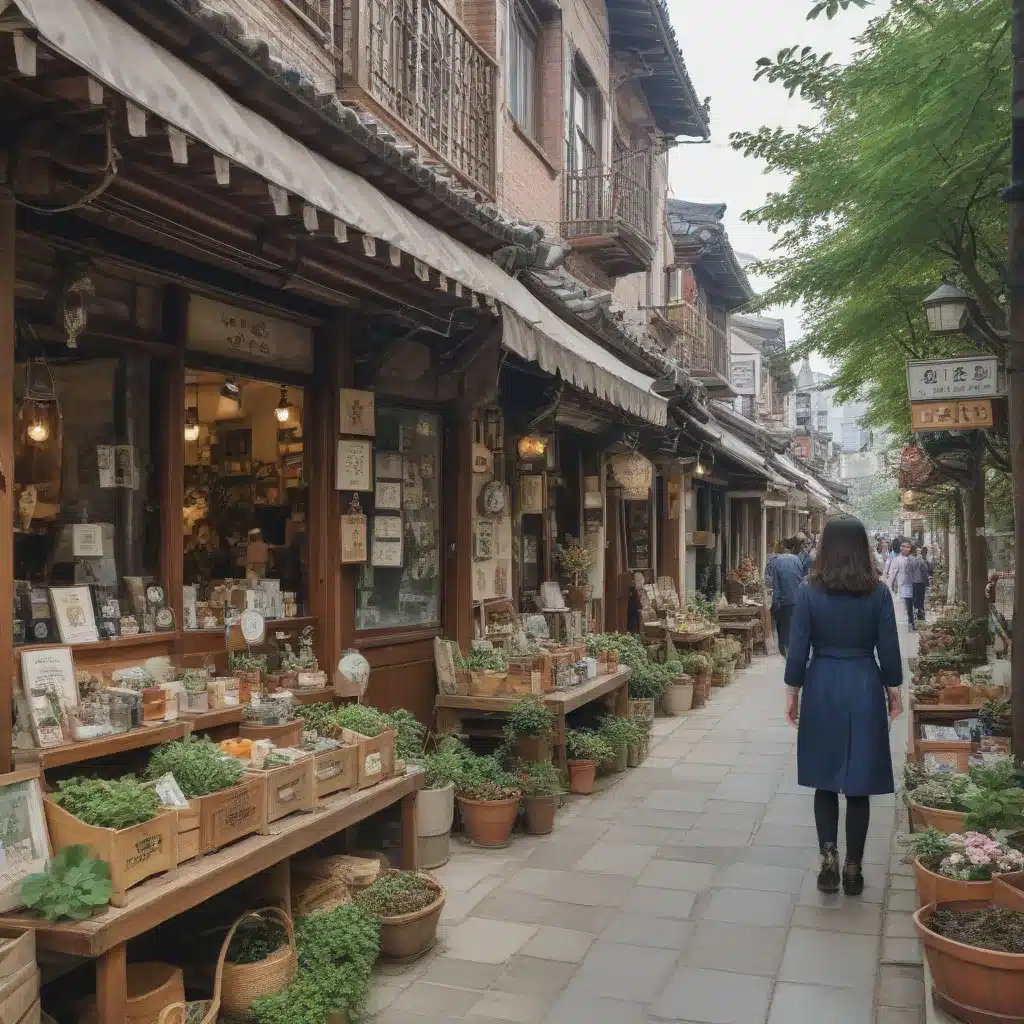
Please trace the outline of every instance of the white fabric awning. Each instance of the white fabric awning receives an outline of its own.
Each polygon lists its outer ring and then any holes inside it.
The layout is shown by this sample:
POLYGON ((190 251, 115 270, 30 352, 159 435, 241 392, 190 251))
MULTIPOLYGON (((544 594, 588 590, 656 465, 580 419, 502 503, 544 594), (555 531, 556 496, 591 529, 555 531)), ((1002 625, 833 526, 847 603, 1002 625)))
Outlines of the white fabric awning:
MULTIPOLYGON (((45 43, 127 99, 218 154, 264 178, 268 182, 364 234, 394 246, 470 290, 493 299, 515 313, 519 321, 509 347, 528 358, 558 369, 567 380, 657 425, 666 424, 667 400, 649 391, 653 379, 637 373, 542 305, 525 287, 484 256, 432 226, 361 178, 313 151, 252 110, 235 101, 216 84, 134 28, 96 0, 12 0, 45 43)), ((0 11, 9 6, 11 0, 0 0, 0 11)))
POLYGON ((775 459, 784 470, 790 473, 803 483, 804 487, 808 493, 809 497, 813 496, 818 501, 822 503, 825 509, 836 506, 837 502, 827 490, 807 471, 803 469, 785 455, 776 453, 775 459))
POLYGON ((775 486, 787 486, 788 482, 774 472, 764 457, 750 446, 735 436, 715 421, 706 424, 701 422, 684 411, 685 420, 697 431, 706 437, 723 452, 764 478, 775 486))

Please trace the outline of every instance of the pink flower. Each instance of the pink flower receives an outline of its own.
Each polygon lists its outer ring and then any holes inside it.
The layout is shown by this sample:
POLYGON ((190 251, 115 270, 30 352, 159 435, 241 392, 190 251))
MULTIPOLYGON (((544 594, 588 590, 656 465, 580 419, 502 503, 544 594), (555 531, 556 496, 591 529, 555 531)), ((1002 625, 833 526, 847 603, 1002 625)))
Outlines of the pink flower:
POLYGON ((966 855, 969 861, 976 866, 984 866, 988 864, 991 858, 985 851, 970 847, 967 848, 966 855))

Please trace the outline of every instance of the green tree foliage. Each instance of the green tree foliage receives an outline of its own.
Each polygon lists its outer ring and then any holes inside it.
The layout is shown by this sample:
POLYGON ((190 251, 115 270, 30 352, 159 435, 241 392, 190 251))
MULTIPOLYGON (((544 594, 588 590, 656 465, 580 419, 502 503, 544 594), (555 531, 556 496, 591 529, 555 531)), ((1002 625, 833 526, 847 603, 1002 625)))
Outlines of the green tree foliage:
MULTIPOLYGON (((906 431, 909 416, 903 363, 905 359, 961 354, 972 346, 964 336, 940 341, 928 336, 920 301, 946 276, 976 296, 993 325, 1005 327, 1001 298, 1006 250, 1006 214, 999 192, 1008 179, 1010 70, 1008 58, 1010 10, 1003 0, 936 0, 932 3, 897 3, 870 24, 850 65, 841 67, 806 48, 792 47, 760 62, 755 76, 799 94, 817 110, 818 123, 790 132, 770 127, 732 135, 733 147, 790 176, 788 190, 769 195, 764 205, 746 216, 780 234, 773 256, 757 268, 776 282, 760 301, 764 307, 803 300, 806 336, 794 355, 816 349, 840 368, 834 378, 839 402, 862 396, 869 400, 868 422, 906 431)), ((837 0, 815 5, 810 14, 831 16, 848 5, 837 0)))

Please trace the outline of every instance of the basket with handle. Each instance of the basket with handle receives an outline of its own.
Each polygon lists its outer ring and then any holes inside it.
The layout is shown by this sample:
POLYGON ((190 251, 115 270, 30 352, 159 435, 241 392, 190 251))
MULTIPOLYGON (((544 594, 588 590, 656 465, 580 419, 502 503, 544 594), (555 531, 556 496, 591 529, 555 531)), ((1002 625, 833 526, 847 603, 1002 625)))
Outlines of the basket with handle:
POLYGON ((233 937, 237 928, 248 919, 271 916, 284 926, 287 943, 266 958, 255 963, 239 964, 224 962, 221 983, 221 1011, 232 1016, 244 1016, 255 998, 278 993, 287 987, 293 980, 298 967, 298 962, 293 923, 290 915, 276 906, 270 906, 259 910, 248 912, 237 918, 228 935, 228 942, 233 937))

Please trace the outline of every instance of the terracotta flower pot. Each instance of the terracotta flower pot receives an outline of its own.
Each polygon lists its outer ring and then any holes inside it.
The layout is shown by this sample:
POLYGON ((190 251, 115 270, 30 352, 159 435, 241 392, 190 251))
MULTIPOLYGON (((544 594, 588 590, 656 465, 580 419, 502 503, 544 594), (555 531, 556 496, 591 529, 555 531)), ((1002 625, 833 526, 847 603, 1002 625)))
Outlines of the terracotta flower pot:
POLYGON ((913 864, 917 886, 918 906, 922 907, 931 903, 968 900, 992 900, 993 890, 993 880, 972 882, 949 878, 931 870, 923 864, 919 856, 913 864))
POLYGON ((911 803, 910 807, 912 822, 921 828, 934 827, 945 834, 962 834, 964 830, 964 813, 936 808, 930 808, 911 803))
POLYGON ((682 715, 690 711, 693 705, 694 685, 687 676, 673 681, 671 685, 666 689, 663 701, 666 714, 672 717, 682 715))
POLYGON ((526 817, 526 832, 531 835, 547 835, 553 831, 555 818, 559 800, 558 795, 546 795, 544 796, 528 796, 524 798, 526 817))
POLYGON ((993 897, 995 901, 1014 910, 1024 912, 1024 871, 996 875, 993 880, 993 897))
POLYGON ((550 761, 552 756, 552 739, 551 735, 541 737, 519 736, 516 741, 516 749, 517 755, 522 761, 539 762, 550 761))
MULTIPOLYGON (((914 914, 914 924, 927 957, 933 980, 936 1004, 956 1017, 972 1024, 1011 1024, 1024 1022, 1024 954, 1012 954, 971 946, 951 940, 932 931, 928 924, 937 908, 964 911, 981 910, 991 905, 990 901, 954 901, 924 906, 914 914)), ((997 893, 995 902, 1001 902, 997 893)))
POLYGON ((594 792, 597 764, 594 760, 569 760, 567 764, 569 775, 571 793, 584 795, 594 792))
POLYGON ((474 844, 483 847, 502 847, 508 845, 511 832, 518 811, 519 797, 514 797, 502 800, 481 801, 459 796, 457 798, 462 819, 469 831, 474 844))
POLYGON ((446 900, 446 891, 441 886, 441 891, 437 899, 425 908, 407 914, 379 918, 381 931, 380 940, 381 955, 396 960, 411 960, 423 955, 434 945, 439 919, 446 900))

